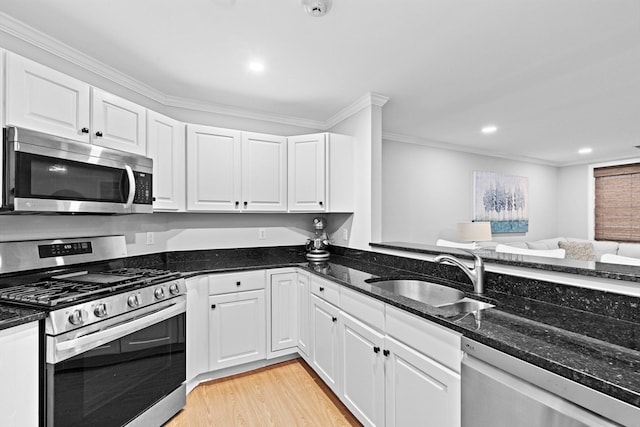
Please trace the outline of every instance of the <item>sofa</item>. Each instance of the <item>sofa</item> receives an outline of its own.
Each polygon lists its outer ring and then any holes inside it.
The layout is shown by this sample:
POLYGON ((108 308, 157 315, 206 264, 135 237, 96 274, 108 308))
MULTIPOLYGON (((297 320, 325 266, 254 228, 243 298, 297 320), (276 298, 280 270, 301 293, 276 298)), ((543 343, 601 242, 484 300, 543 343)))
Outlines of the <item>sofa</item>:
POLYGON ((512 242, 501 243, 495 242, 484 242, 479 244, 483 248, 495 250, 498 245, 528 250, 529 254, 534 255, 536 250, 543 251, 547 251, 556 250, 560 248, 565 250, 565 258, 589 261, 598 261, 612 263, 635 265, 640 265, 640 243, 629 243, 610 241, 599 241, 589 240, 567 237, 558 237, 534 241, 512 242))

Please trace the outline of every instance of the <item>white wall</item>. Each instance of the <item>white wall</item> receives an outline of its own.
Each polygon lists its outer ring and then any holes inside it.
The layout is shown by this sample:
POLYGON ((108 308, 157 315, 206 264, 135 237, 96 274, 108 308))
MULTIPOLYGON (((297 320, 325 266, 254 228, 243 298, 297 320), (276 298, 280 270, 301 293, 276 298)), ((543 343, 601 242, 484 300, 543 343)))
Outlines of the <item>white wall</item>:
POLYGON ((495 235, 494 240, 503 242, 542 239, 556 236, 558 231, 556 212, 558 171, 555 167, 546 166, 419 145, 385 140, 382 147, 383 182, 382 241, 400 241, 433 244, 439 238, 455 240, 455 223, 471 221, 473 210, 473 171, 489 171, 529 177, 529 233, 495 235))
POLYGON ((559 236, 573 237, 578 238, 587 239, 589 234, 589 227, 588 223, 589 213, 589 165, 572 166, 562 167, 558 169, 557 214, 557 228, 559 236))

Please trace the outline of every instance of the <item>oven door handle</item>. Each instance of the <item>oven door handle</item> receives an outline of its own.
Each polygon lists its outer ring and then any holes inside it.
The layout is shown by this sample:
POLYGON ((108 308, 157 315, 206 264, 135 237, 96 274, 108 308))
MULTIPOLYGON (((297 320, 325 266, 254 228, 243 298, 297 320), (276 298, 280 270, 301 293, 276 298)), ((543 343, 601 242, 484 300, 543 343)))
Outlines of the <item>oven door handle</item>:
POLYGON ((46 353, 47 363, 54 364, 63 361, 79 354, 100 346, 180 314, 186 312, 186 301, 182 298, 177 298, 170 301, 170 305, 166 305, 162 308, 145 313, 140 316, 127 321, 108 326, 91 333, 70 339, 64 339, 64 336, 58 337, 48 337, 47 342, 47 351, 46 353))
POLYGON ((129 187, 129 191, 127 200, 125 205, 125 209, 131 208, 135 196, 136 184, 135 180, 135 176, 132 169, 129 165, 125 165, 125 170, 127 175, 129 187))

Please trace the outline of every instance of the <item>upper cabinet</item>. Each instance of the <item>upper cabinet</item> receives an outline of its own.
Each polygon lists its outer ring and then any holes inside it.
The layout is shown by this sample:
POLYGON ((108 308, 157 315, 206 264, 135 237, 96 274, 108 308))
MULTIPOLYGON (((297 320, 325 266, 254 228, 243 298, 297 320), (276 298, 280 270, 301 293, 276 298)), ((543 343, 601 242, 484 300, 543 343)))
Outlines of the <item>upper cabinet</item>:
POLYGON ((288 185, 288 206, 290 212, 353 212, 354 189, 353 156, 353 139, 349 136, 327 133, 316 134, 288 137, 289 160, 288 165, 289 170, 288 185))
POLYGON ((146 109, 138 105, 95 88, 83 82, 45 66, 8 52, 6 58, 6 125, 23 127, 71 139, 144 155, 146 151, 146 109))
POLYGON ((84 142, 90 142, 90 85, 47 67, 14 54, 6 53, 6 125, 22 127, 40 131, 84 142))
POLYGON ((146 109, 134 103, 96 88, 92 88, 92 115, 91 136, 93 144, 143 155, 146 153, 146 109))
POLYGON ((147 156, 153 158, 153 185, 154 201, 153 206, 155 211, 171 211, 180 212, 185 210, 186 197, 185 190, 185 127, 183 123, 149 110, 147 116, 147 156))
POLYGON ((229 212, 248 211, 265 212, 286 211, 286 138, 278 136, 244 132, 198 125, 187 125, 187 210, 196 211, 225 211, 229 212))

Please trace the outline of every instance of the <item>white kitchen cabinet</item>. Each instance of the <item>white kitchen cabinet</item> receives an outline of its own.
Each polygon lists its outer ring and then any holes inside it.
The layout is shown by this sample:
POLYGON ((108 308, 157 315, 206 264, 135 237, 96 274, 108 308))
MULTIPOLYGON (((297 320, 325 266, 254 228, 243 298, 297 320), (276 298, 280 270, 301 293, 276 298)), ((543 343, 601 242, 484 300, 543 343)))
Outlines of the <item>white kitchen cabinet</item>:
POLYGON ((186 353, 187 357, 186 366, 186 378, 189 392, 196 385, 192 380, 200 374, 207 372, 209 369, 209 364, 208 327, 209 323, 208 300, 209 297, 208 276, 196 276, 185 281, 187 291, 186 344, 186 353))
POLYGON ((2 416, 2 426, 38 427, 39 423, 39 353, 38 322, 32 322, 11 328, 0 330, 0 385, 0 412, 2 416))
POLYGON ((226 129, 195 125, 187 125, 187 211, 223 211, 227 212, 258 211, 263 212, 286 211, 286 139, 278 136, 243 132, 226 129))
POLYGON ((310 279, 309 274, 300 270, 297 274, 297 307, 298 329, 297 333, 298 341, 297 345, 300 352, 307 356, 310 354, 310 318, 309 314, 310 294, 310 279))
POLYGON ((298 340, 298 311, 297 307, 298 299, 297 295, 298 291, 297 273, 292 272, 288 273, 271 274, 270 287, 271 293, 270 297, 271 301, 271 334, 270 351, 274 352, 291 348, 296 347, 298 340))
POLYGON ((340 395, 339 388, 340 384, 338 376, 339 374, 339 330, 338 326, 339 310, 338 308, 315 295, 310 295, 311 325, 311 355, 310 359, 313 368, 327 385, 338 395, 340 395))
POLYGON ((286 137, 246 132, 242 132, 242 180, 241 191, 242 210, 247 211, 274 212, 286 212, 287 208, 287 141, 286 137))
POLYGON ((340 330, 340 359, 341 375, 341 400, 364 426, 384 426, 385 420, 385 358, 383 354, 384 344, 384 337, 383 333, 374 329, 342 311, 339 322, 340 330))
POLYGON ((186 153, 185 142, 185 125, 178 121, 152 111, 147 111, 147 156, 153 158, 153 188, 154 200, 153 205, 154 211, 169 211, 180 212, 185 210, 186 197, 185 190, 185 157, 186 153))
POLYGON ((354 199, 354 176, 353 139, 349 136, 327 133, 305 135, 288 137, 288 206, 290 212, 352 212, 354 199))
POLYGON ((209 348, 210 370, 221 369, 266 358, 266 325, 265 302, 265 291, 263 289, 251 291, 209 296, 209 348))
POLYGON ((146 153, 146 108, 132 102, 96 88, 92 88, 92 115, 91 136, 93 144, 143 155, 146 153))
POLYGON ((90 142, 90 88, 88 84, 57 71, 17 55, 7 52, 6 57, 6 124, 30 129, 84 142, 90 142))
POLYGON ((386 401, 386 427, 398 427, 424 425, 431 425, 441 427, 459 427, 461 415, 460 398, 460 375, 392 337, 386 336, 384 346, 386 361, 385 371, 386 401))

